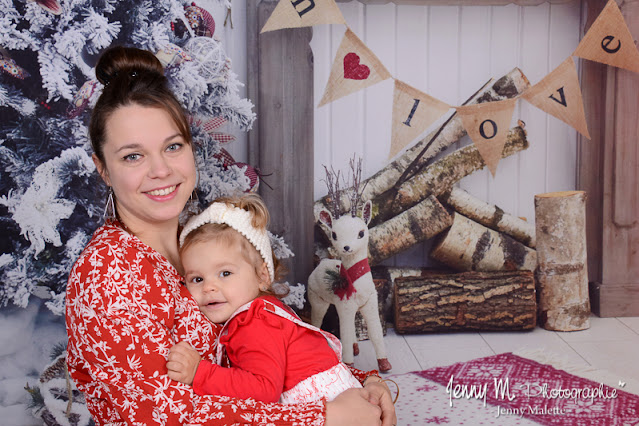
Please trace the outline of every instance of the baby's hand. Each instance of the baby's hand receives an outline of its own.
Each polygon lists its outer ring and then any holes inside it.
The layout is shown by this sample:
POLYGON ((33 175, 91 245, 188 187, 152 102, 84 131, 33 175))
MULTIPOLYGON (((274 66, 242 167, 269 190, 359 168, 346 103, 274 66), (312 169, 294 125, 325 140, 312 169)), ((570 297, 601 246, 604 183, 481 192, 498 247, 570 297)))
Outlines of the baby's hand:
POLYGON ((201 359, 199 353, 188 343, 183 341, 176 344, 170 349, 167 362, 168 376, 171 379, 188 385, 192 384, 198 366, 201 359))

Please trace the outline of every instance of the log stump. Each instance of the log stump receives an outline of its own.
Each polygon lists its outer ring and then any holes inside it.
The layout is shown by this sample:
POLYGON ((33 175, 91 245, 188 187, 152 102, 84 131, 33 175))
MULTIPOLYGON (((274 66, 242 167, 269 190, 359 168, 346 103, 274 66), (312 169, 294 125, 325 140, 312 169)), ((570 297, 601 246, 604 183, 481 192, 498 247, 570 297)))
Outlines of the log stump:
POLYGON ((408 277, 396 278, 394 291, 395 301, 395 330, 399 333, 410 333, 467 330, 529 330, 535 328, 537 315, 534 277, 532 271, 500 271, 492 272, 434 273, 419 277, 408 277))
POLYGON ((511 270, 527 270, 534 271, 537 263, 535 250, 530 248, 506 235, 495 231, 473 221, 458 213, 454 213, 453 225, 442 236, 431 251, 430 256, 435 259, 458 271, 488 271, 511 270))
POLYGON ((535 195, 535 210, 538 265, 536 275, 538 286, 539 310, 539 324, 546 329, 558 331, 575 331, 589 328, 590 306, 588 284, 586 238, 586 224, 585 211, 586 193, 582 191, 568 191, 535 195))

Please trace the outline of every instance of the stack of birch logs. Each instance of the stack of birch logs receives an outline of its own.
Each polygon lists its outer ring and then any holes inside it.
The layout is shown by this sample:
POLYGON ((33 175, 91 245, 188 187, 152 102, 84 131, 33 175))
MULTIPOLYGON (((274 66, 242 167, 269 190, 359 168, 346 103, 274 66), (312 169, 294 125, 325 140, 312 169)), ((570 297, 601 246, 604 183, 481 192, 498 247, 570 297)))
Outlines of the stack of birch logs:
MULTIPOLYGON (((369 225, 369 263, 373 266, 421 242, 438 236, 431 257, 457 271, 471 271, 457 277, 428 274, 428 283, 423 282, 424 277, 392 281, 397 306, 399 291, 405 290, 413 302, 394 310, 395 325, 405 317, 414 325, 403 330, 411 332, 439 330, 443 328, 477 328, 500 329, 498 318, 502 318, 502 329, 533 329, 536 323, 535 290, 531 272, 536 268, 535 233, 534 226, 478 199, 454 186, 459 180, 486 166, 476 147, 471 144, 433 161, 434 157, 461 139, 466 133, 460 118, 454 113, 441 127, 413 146, 397 159, 366 180, 361 199, 373 201, 373 218, 369 225), (450 303, 454 319, 444 320, 440 311, 441 303, 450 303), (429 293, 427 303, 418 302, 420 291, 429 293), (476 312, 467 309, 471 300, 480 309, 476 312), (508 274, 484 271, 515 271, 508 274), (452 285, 458 296, 451 296, 452 285), (463 292, 467 300, 458 299, 463 292), (506 303, 514 300, 524 301, 520 303, 506 303), (481 312, 490 313, 482 319, 481 312), (425 319, 429 314, 433 320, 425 319), (460 308, 464 302, 467 308, 460 308)), ((497 81, 489 81, 464 104, 503 100, 515 97, 529 87, 530 83, 519 69, 515 68, 497 81)), ((521 123, 509 131, 502 159, 529 148, 526 133, 521 123)), ((330 257, 330 242, 324 229, 317 225, 315 254, 318 259, 330 257)), ((332 200, 325 197, 315 203, 314 210, 316 219, 321 209, 327 207, 332 200)), ((349 189, 345 189, 341 201, 341 212, 349 211, 349 189)))

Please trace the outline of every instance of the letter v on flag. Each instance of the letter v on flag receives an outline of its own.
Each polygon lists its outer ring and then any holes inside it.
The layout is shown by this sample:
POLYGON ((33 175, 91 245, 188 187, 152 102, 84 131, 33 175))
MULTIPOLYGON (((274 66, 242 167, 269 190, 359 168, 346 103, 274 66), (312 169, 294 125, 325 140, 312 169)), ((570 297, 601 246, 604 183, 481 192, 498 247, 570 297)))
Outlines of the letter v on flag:
POLYGON ((456 111, 460 116, 465 129, 494 177, 496 173, 498 163, 502 156, 503 149, 506 142, 509 128, 517 98, 500 101, 490 102, 456 107, 456 111))
POLYGON ((569 57, 553 71, 532 87, 525 91, 521 96, 533 105, 542 110, 558 118, 574 128, 585 137, 590 139, 585 116, 581 91, 576 68, 573 58, 569 57))
POLYGON ((418 90, 399 80, 395 80, 392 122, 392 138, 389 159, 393 157, 407 145, 450 109, 449 105, 418 90))
POLYGON ((635 46, 634 39, 627 26, 619 8, 614 0, 609 1, 579 44, 573 55, 586 59, 633 71, 639 73, 639 52, 635 46))
POLYGON ((294 28, 305 27, 323 24, 346 24, 345 20, 334 0, 280 0, 269 18, 262 29, 260 33, 286 28, 294 28))
POLYGON ((349 29, 347 29, 337 52, 323 96, 318 107, 392 77, 382 63, 366 45, 349 29))

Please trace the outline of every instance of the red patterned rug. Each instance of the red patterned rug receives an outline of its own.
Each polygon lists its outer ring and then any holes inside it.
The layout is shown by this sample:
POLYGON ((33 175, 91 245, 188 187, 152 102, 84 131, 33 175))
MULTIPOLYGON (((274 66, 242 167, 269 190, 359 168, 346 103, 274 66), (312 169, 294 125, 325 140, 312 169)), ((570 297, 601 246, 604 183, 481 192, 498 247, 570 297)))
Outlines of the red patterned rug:
POLYGON ((533 424, 556 425, 639 425, 639 396, 628 392, 567 373, 554 367, 509 353, 505 353, 443 367, 438 367, 414 373, 386 376, 399 383, 401 393, 397 406, 399 424, 403 426, 433 424, 466 425, 529 425, 533 424))

